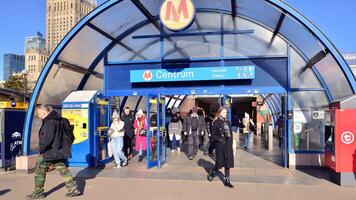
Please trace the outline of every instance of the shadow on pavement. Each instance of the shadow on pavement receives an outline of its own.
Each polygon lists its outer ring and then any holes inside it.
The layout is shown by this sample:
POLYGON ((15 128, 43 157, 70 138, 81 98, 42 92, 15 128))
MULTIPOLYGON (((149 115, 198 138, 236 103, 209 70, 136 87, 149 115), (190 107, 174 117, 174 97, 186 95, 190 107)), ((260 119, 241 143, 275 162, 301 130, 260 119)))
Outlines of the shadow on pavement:
MULTIPOLYGON (((98 167, 87 167, 78 172, 74 178, 78 186, 78 190, 83 194, 84 194, 86 183, 87 180, 94 179, 105 167, 105 165, 102 165, 98 167)), ((47 192, 46 191, 46 196, 48 196, 53 193, 59 190, 64 187, 65 187, 65 183, 61 183, 47 192)))
POLYGON ((0 190, 0 196, 1 196, 11 191, 10 189, 6 189, 4 190, 0 190))
MULTIPOLYGON (((204 159, 199 159, 198 162, 198 166, 203 167, 208 177, 208 175, 211 169, 213 169, 215 165, 211 162, 204 159)), ((220 172, 220 169, 216 174, 216 176, 222 181, 220 182, 224 182, 224 174, 220 172)))

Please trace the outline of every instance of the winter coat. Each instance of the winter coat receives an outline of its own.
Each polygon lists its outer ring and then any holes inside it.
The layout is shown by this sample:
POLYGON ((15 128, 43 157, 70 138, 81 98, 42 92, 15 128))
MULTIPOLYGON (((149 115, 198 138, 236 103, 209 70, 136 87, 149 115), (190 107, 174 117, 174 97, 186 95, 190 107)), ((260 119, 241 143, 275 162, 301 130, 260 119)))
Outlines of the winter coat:
POLYGON ((113 131, 112 135, 110 136, 113 138, 120 137, 124 137, 125 134, 124 123, 123 121, 119 121, 117 122, 112 122, 111 126, 110 127, 113 131))
POLYGON ((130 113, 129 115, 124 114, 124 115, 121 119, 124 123, 125 135, 130 138, 132 139, 134 136, 134 124, 135 120, 134 116, 130 113))
POLYGON ((219 169, 223 167, 228 168, 233 168, 234 166, 233 142, 233 139, 231 127, 231 123, 228 121, 226 121, 229 127, 230 131, 230 137, 227 137, 227 135, 224 126, 224 121, 220 118, 212 122, 211 132, 211 136, 215 145, 216 151, 215 149, 216 155, 216 161, 215 166, 219 169))
POLYGON ((63 131, 61 131, 61 116, 56 112, 52 110, 42 121, 42 125, 39 131, 39 150, 43 157, 46 161, 66 159, 71 158, 71 151, 69 143, 68 145, 68 140, 63 139, 63 131))
MULTIPOLYGON (((140 136, 139 134, 141 129, 139 127, 139 121, 137 118, 134 123, 135 133, 136 137, 135 150, 138 151, 139 151, 141 143, 142 145, 142 150, 146 150, 147 148, 147 137, 145 136, 140 136)), ((146 118, 146 117, 141 118, 142 126, 141 128, 146 130, 147 129, 146 118)), ((149 134, 148 132, 147 134, 149 134)))
POLYGON ((244 134, 249 133, 251 133, 250 126, 250 124, 254 125, 254 122, 248 117, 244 117, 242 121, 243 127, 242 131, 243 131, 244 134))
MULTIPOLYGON (((201 134, 202 131, 204 131, 204 133, 207 133, 207 131, 204 117, 200 116, 198 116, 198 124, 197 133, 200 134, 201 134)), ((184 121, 183 128, 183 132, 188 132, 186 133, 191 134, 192 118, 192 116, 187 116, 184 121)))
POLYGON ((170 122, 168 128, 169 126, 168 131, 171 142, 173 139, 173 135, 175 135, 176 139, 176 140, 180 140, 181 136, 182 128, 182 124, 180 120, 177 122, 170 122))

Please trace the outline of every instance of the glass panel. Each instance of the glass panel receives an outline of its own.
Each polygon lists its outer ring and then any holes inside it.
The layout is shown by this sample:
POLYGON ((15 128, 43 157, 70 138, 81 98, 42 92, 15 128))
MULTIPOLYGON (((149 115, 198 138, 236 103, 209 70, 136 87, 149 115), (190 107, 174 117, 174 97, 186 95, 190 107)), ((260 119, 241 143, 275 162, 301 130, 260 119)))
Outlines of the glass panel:
POLYGON ((114 37, 118 37, 119 35, 123 33, 129 28, 147 19, 136 7, 131 1, 121 1, 121 2, 112 7, 96 17, 90 22, 107 33, 114 37))
POLYGON ((69 95, 71 91, 76 90, 78 86, 84 75, 83 74, 74 72, 63 68, 59 69, 57 65, 53 65, 48 75, 41 91, 38 98, 37 103, 40 104, 61 105, 62 101, 69 95))
POLYGON ((272 37, 273 33, 265 28, 258 25, 249 21, 239 18, 232 19, 231 16, 225 15, 224 20, 224 24, 225 30, 233 31, 238 30, 254 30, 254 33, 250 34, 242 34, 228 35, 224 35, 224 51, 225 57, 242 56, 257 56, 280 55, 282 56, 287 55, 287 43, 279 37, 277 35, 272 42, 272 37))
POLYGON ((88 27, 84 27, 70 42, 65 48, 58 58, 60 61, 64 61, 71 64, 79 66, 87 69, 94 60, 101 52, 111 41, 94 30, 88 27))
POLYGON ((100 78, 98 78, 95 76, 91 75, 86 84, 84 88, 84 90, 97 90, 102 92, 103 90, 103 82, 104 80, 100 78))
POLYGON ((312 116, 315 111, 323 111, 328 108, 328 102, 324 92, 318 92, 314 91, 312 92, 295 92, 291 94, 294 111, 293 115, 292 126, 292 141, 294 149, 299 150, 323 150, 324 146, 324 119, 318 119, 312 116))
POLYGON ((193 0, 194 5, 199 9, 200 8, 218 9, 224 10, 231 11, 231 0, 217 0, 219 1, 213 0, 193 0))
POLYGON ((108 53, 108 61, 127 61, 134 56, 133 52, 130 51, 123 47, 119 45, 115 45, 115 47, 111 49, 108 53))
POLYGON ((341 98, 352 95, 353 93, 347 80, 344 74, 340 68, 340 67, 334 59, 329 53, 325 58, 316 64, 316 67, 318 71, 319 71, 327 85, 330 91, 332 96, 334 100, 341 98))
POLYGON ((131 38, 134 36, 151 35, 155 35, 153 34, 159 35, 160 33, 158 29, 154 26, 152 24, 148 24, 140 29, 129 35, 129 36, 122 40, 122 44, 123 43, 135 51, 131 52, 134 56, 131 57, 127 60, 152 60, 160 57, 160 38, 135 39, 131 38))
POLYGON ((221 40, 220 36, 203 36, 205 37, 197 36, 190 36, 186 37, 175 37, 170 40, 164 40, 164 59, 172 59, 195 58, 215 58, 221 56, 220 47, 220 40, 221 40), (174 41, 175 46, 173 46, 171 41, 174 41))
POLYGON ((288 15, 287 14, 279 32, 285 37, 293 44, 304 53, 307 58, 310 59, 325 48, 314 36, 310 31, 306 29, 303 25, 298 22, 292 17, 288 15))
POLYGON ((139 99, 140 99, 140 96, 129 96, 127 100, 125 106, 124 104, 124 108, 127 107, 131 108, 130 109, 130 110, 134 110, 137 104, 139 99))
POLYGON ((237 4, 238 10, 238 15, 246 16, 246 17, 261 23, 265 25, 270 29, 274 30, 279 20, 281 13, 281 11, 270 4, 268 2, 259 0, 238 0, 238 6, 237 4))
POLYGON ((306 63, 303 59, 295 50, 291 48, 290 51, 290 55, 291 75, 291 80, 290 78, 291 84, 291 88, 322 88, 322 87, 319 81, 316 77, 311 69, 308 69, 304 70, 306 63))

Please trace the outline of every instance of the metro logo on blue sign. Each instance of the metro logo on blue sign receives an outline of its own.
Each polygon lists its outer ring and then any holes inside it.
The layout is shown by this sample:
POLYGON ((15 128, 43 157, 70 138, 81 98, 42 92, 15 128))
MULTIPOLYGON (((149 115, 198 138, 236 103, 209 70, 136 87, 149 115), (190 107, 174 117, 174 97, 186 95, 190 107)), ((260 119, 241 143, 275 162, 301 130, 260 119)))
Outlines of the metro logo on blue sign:
POLYGON ((130 70, 130 83, 160 82, 197 81, 210 80, 230 80, 251 79, 255 79, 255 66, 229 66, 227 67, 212 67, 196 68, 172 69, 166 70, 168 69, 136 70, 130 70))

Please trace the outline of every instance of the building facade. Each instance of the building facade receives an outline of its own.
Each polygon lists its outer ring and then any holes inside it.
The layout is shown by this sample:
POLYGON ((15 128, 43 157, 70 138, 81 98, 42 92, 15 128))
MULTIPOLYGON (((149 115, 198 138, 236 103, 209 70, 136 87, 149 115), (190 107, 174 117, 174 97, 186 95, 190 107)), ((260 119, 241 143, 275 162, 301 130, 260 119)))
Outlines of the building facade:
POLYGON ((351 69, 352 70, 354 75, 356 76, 356 53, 347 53, 343 55, 344 57, 344 58, 349 65, 351 69))
POLYGON ((3 76, 4 80, 9 80, 15 72, 16 73, 20 72, 24 69, 25 63, 25 58, 23 55, 9 54, 4 54, 3 67, 3 76))
POLYGON ((83 17, 93 10, 96 6, 96 1, 92 0, 47 0, 46 28, 47 37, 46 38, 47 46, 47 50, 51 53, 59 43, 62 39, 74 25, 78 23, 83 17))
POLYGON ((25 42, 25 68, 27 71, 27 77, 28 85, 30 89, 33 89, 42 70, 48 58, 48 52, 46 49, 46 43, 45 39, 41 33, 37 33, 37 35, 36 36, 26 37, 25 42))

